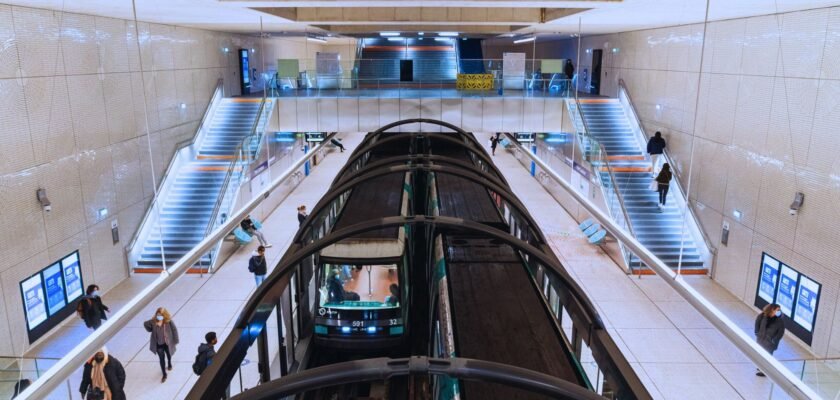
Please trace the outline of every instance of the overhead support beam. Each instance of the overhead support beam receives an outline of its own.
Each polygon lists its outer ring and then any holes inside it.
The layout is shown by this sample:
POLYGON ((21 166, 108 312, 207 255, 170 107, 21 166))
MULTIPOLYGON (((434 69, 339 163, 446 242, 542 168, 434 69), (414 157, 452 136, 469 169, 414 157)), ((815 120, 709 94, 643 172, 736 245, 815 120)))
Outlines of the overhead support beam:
POLYGON ((497 35, 517 31, 517 30, 526 28, 530 25, 420 25, 394 25, 370 24, 368 25, 311 25, 317 28, 322 29, 337 34, 353 36, 369 36, 373 33, 387 31, 401 32, 405 33, 451 31, 456 31, 463 35, 497 35))
MULTIPOLYGON (((539 23, 543 21, 544 9, 540 8, 478 8, 456 7, 273 7, 261 8, 256 8, 256 10, 302 23, 338 25, 351 24, 392 23, 411 24, 463 24, 484 25, 501 24, 506 25, 539 23)), ((554 13, 562 9, 550 9, 554 13)))

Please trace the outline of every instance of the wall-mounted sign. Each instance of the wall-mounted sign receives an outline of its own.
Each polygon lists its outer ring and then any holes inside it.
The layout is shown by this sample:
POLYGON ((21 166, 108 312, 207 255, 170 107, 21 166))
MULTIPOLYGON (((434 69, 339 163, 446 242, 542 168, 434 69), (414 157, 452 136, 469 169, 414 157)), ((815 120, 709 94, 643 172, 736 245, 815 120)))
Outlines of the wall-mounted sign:
POLYGON ((762 308, 768 304, 775 303, 780 305, 786 328, 792 333, 810 345, 812 341, 818 307, 821 288, 820 284, 786 264, 763 252, 759 279, 754 303, 756 307, 762 308))
POLYGON ((75 301, 83 296, 83 283, 79 261, 79 251, 74 252, 51 264, 45 268, 20 282, 20 287, 30 343, 36 340, 60 323, 75 311, 75 301))

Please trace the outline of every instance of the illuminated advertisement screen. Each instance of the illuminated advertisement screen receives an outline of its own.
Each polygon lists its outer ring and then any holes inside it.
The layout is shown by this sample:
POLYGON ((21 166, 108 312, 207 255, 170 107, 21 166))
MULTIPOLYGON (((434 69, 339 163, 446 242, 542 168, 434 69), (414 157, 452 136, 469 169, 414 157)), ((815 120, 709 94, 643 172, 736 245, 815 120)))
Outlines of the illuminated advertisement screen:
POLYGON ((763 254, 762 261, 762 267, 759 284, 758 292, 758 296, 768 303, 773 303, 777 288, 780 266, 780 262, 776 259, 766 254, 763 254))
POLYGON ((25 315, 29 329, 33 329, 47 320, 47 312, 44 292, 40 273, 36 274, 20 283, 24 304, 25 315))
POLYGON ((74 252, 61 260, 64 278, 66 298, 68 302, 72 302, 83 295, 83 285, 80 268, 78 252, 74 252))
POLYGON ((47 308, 49 315, 54 315, 66 305, 65 296, 65 291, 61 265, 60 263, 55 263, 41 272, 44 285, 46 290, 47 308))
POLYGON ((806 276, 802 275, 800 279, 798 294, 796 300, 796 305, 793 318, 794 322, 801 326, 809 332, 813 332, 813 325, 815 317, 821 285, 806 276))
POLYGON ((780 305, 782 313, 791 318, 794 304, 799 273, 788 266, 784 264, 781 264, 781 272, 776 299, 776 303, 780 305))
POLYGON ((250 76, 249 55, 247 49, 240 49, 240 61, 242 78, 242 82, 246 85, 250 83, 250 76))

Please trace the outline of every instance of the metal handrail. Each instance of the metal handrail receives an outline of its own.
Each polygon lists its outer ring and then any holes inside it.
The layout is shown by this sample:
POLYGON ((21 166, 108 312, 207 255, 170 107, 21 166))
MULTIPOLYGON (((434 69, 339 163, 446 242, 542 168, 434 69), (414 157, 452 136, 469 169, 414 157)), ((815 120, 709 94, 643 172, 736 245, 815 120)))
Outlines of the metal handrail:
MULTIPOLYGON (((263 116, 263 112, 265 107, 266 100, 264 97, 261 102, 253 125, 250 131, 251 133, 241 140, 233 153, 234 155, 228 166, 225 178, 220 189, 219 194, 210 217, 204 236, 206 237, 211 232, 216 224, 216 220, 221 209, 222 203, 226 196, 226 192, 231 181, 238 164, 242 161, 243 150, 246 142, 249 142, 257 134, 256 131, 263 116)), ((244 174, 244 171, 239 172, 244 174)), ((212 258, 211 263, 212 266, 212 258)))
POLYGON ((736 347, 740 350, 791 397, 798 400, 818 400, 822 398, 765 350, 751 337, 690 285, 679 275, 629 233, 616 223, 585 196, 580 194, 548 165, 537 156, 529 152, 519 144, 514 145, 545 172, 597 221, 614 236, 621 241, 642 261, 700 313, 736 347))
MULTIPOLYGON (((621 91, 622 89, 627 96, 630 110, 632 111, 632 116, 636 122, 639 129, 642 134, 644 139, 648 140, 650 137, 646 132, 635 110, 633 100, 624 80, 620 78, 618 83, 621 91)), ((713 254, 717 255, 717 249, 712 242, 704 230, 700 227, 699 231, 707 247, 713 254)), ((699 222, 700 221, 691 205, 690 201, 686 196, 685 200, 686 206, 695 221, 699 222)), ((679 179, 674 179, 674 180, 678 189, 683 195, 685 197, 687 192, 685 190, 679 179)), ((672 159, 669 154, 668 150, 663 149, 663 154, 670 165, 674 165, 672 159)))
POLYGON ((97 351, 111 339, 162 292, 171 285, 236 226, 240 220, 262 203, 275 190, 316 154, 332 136, 329 136, 326 141, 313 148, 249 201, 224 224, 215 229, 164 273, 160 275, 122 308, 111 315, 101 327, 86 337, 55 364, 18 397, 22 400, 47 398, 58 386, 62 384, 97 351))
POLYGON ((601 143, 591 135, 582 110, 577 93, 574 97, 576 111, 579 115, 584 129, 584 134, 592 140, 598 145, 599 149, 605 156, 604 161, 607 166, 607 171, 614 191, 619 202, 620 208, 627 226, 631 234, 635 237, 635 232, 632 225, 629 214, 626 208, 618 186, 614 176, 614 172, 608 158, 608 154, 601 143))
MULTIPOLYGON (((217 96, 220 92, 222 97, 224 97, 224 89, 223 80, 219 79, 210 101, 206 107, 202 118, 192 138, 183 141, 176 144, 176 149, 162 177, 168 177, 178 157, 178 152, 185 148, 194 144, 200 133, 204 128, 206 123, 209 119, 212 109, 216 103, 217 96)), ((144 215, 143 219, 125 248, 128 251, 133 248, 148 220, 151 213, 149 211, 154 209, 159 200, 159 196, 155 196, 152 202, 147 209, 147 211, 144 215)), ((163 187, 163 179, 160 183, 160 187, 163 187)))

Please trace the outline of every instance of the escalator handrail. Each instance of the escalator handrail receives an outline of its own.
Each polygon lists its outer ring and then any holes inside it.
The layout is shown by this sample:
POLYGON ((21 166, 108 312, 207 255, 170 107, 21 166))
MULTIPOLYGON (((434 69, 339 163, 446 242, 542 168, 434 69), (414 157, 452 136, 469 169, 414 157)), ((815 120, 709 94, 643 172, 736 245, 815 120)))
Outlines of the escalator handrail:
POLYGON ((505 364, 488 361, 464 358, 449 358, 445 359, 419 356, 395 359, 387 358, 375 358, 338 363, 306 370, 262 384, 233 397, 231 400, 264 400, 281 398, 327 387, 372 381, 381 381, 396 377, 421 375, 446 376, 466 380, 496 383, 538 393, 558 399, 587 400, 604 400, 598 394, 576 384, 540 372, 505 364))

